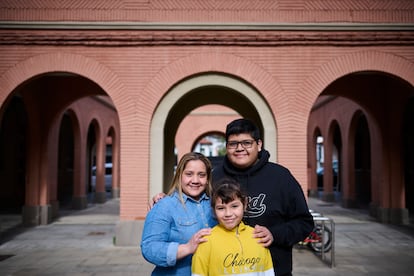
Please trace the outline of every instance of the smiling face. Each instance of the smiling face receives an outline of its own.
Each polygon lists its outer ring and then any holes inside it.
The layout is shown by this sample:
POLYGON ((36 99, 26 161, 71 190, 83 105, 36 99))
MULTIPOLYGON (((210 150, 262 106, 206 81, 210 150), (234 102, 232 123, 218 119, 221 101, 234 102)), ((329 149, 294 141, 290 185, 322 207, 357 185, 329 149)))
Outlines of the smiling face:
POLYGON ((244 206, 240 198, 237 198, 227 203, 224 203, 221 198, 217 198, 216 204, 214 209, 216 217, 220 225, 227 229, 227 230, 231 230, 238 226, 241 221, 243 217, 244 211, 244 206))
POLYGON ((187 163, 182 173, 181 178, 181 186, 182 192, 193 199, 198 200, 202 194, 206 189, 208 178, 208 176, 205 164, 200 160, 192 160, 187 163))
MULTIPOLYGON (((253 141, 253 142, 250 148, 245 147, 240 143, 237 144, 236 148, 229 148, 229 146, 226 147, 227 156, 229 160, 235 167, 243 169, 252 166, 256 162, 258 158, 258 154, 262 147, 262 143, 261 140, 253 141)), ((234 142, 250 141, 255 139, 249 134, 247 133, 243 133, 239 134, 230 135, 228 138, 227 144, 234 142)))

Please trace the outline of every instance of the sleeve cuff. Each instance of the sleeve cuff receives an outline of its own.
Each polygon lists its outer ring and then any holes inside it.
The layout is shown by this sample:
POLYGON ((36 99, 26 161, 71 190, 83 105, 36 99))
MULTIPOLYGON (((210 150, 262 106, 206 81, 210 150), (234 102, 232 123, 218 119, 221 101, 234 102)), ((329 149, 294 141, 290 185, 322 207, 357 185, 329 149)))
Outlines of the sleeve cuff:
POLYGON ((167 253, 167 265, 170 266, 175 266, 176 262, 176 258, 179 244, 175 242, 171 242, 168 246, 167 253))

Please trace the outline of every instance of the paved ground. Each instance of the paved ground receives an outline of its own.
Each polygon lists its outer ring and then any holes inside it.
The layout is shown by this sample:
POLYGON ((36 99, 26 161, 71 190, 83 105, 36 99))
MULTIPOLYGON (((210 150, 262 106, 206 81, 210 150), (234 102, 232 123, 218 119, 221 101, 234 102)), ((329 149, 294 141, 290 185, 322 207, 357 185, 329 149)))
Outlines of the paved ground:
MULTIPOLYGON (((118 247, 113 245, 115 226, 118 220, 119 208, 119 200, 115 199, 103 204, 93 205, 86 210, 75 212, 68 212, 55 222, 49 225, 30 228, 14 228, 12 236, 3 234, 16 220, 15 216, 1 216, 0 259, 0 275, 120 275, 149 275, 153 267, 142 258, 138 247, 118 247)), ((310 208, 334 220, 335 224, 335 267, 330 266, 331 252, 326 253, 324 262, 307 248, 294 248, 294 275, 414 275, 414 231, 412 226, 404 227, 391 226, 377 223, 368 217, 367 213, 350 210, 324 203, 314 199, 310 199, 309 204, 310 208)))

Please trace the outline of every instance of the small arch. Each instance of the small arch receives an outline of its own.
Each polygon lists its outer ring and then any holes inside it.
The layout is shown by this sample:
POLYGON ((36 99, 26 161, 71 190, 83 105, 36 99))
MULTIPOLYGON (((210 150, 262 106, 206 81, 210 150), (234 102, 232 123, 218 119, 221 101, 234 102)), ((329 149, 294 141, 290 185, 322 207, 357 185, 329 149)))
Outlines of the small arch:
POLYGON ((213 169, 221 164, 224 158, 226 152, 225 135, 222 131, 210 131, 199 135, 193 143, 192 147, 192 151, 197 151, 197 146, 201 147, 202 140, 210 140, 206 141, 209 145, 206 146, 209 148, 208 152, 202 150, 198 151, 202 153, 209 159, 212 164, 213 169))
MULTIPOLYGON (((338 166, 340 149, 337 148, 341 146, 341 142, 339 130, 339 125, 336 119, 334 119, 329 122, 329 124, 326 137, 324 139, 324 159, 322 173, 318 177, 318 182, 323 182, 322 183, 323 191, 322 197, 324 201, 335 201, 335 183, 338 179, 338 171, 334 169, 337 164, 338 166)), ((319 187, 321 183, 318 183, 319 187)))
POLYGON ((319 126, 315 126, 312 132, 313 134, 309 137, 312 137, 308 141, 309 145, 311 145, 307 147, 311 150, 308 150, 308 177, 310 177, 310 184, 308 188, 309 196, 314 197, 318 197, 319 183, 319 173, 321 169, 321 165, 323 161, 323 137, 319 126))
MULTIPOLYGON (((223 139, 223 144, 225 141, 225 136, 224 132, 220 131, 208 131, 210 132, 203 133, 198 136, 193 142, 192 146, 191 147, 192 151, 196 150, 197 145, 200 144, 201 140, 209 136, 213 136, 222 137, 223 139)), ((219 154, 215 152, 214 155, 219 155, 219 154)), ((210 153, 209 155, 211 155, 210 153)))

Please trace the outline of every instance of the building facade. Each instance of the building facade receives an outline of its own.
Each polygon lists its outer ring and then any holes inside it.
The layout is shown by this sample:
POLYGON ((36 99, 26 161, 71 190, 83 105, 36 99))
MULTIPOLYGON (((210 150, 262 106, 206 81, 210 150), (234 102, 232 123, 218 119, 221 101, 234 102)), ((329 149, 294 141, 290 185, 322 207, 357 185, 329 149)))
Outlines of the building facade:
POLYGON ((2 198, 14 198, 3 207, 21 207, 23 220, 28 225, 47 224, 56 217, 67 193, 74 208, 87 208, 90 167, 96 163, 97 171, 95 202, 105 202, 103 173, 109 144, 113 166, 112 196, 120 197, 120 216, 116 240, 118 245, 137 244, 140 231, 138 222, 146 217, 148 199, 168 185, 178 155, 191 150, 196 140, 208 133, 223 133, 226 123, 237 116, 252 118, 263 131, 265 147, 271 152, 271 159, 289 168, 310 196, 320 196, 325 200, 340 200, 346 207, 367 206, 381 222, 407 223, 413 203, 408 200, 413 194, 413 136, 414 34, 414 2, 409 0, 341 1, 298 0, 180 1, 151 0, 121 1, 46 1, 8 1, 0 4, 0 89, 1 149, 0 170, 2 198), (317 187, 317 137, 323 137, 323 186, 317 187), (201 116, 190 112, 207 105, 221 105, 233 111, 229 113, 206 112, 201 116), (333 185, 332 157, 339 163, 338 184, 333 185))

